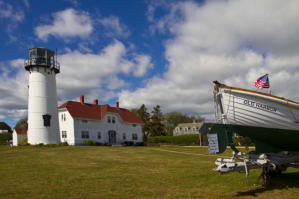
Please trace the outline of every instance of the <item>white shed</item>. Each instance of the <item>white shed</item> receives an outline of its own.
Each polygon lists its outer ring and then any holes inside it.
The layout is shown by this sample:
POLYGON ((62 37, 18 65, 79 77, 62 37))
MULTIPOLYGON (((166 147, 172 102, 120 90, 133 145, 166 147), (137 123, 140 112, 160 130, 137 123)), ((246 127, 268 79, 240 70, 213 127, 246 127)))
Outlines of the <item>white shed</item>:
POLYGON ((27 130, 25 129, 14 129, 13 133, 12 137, 13 135, 13 146, 18 146, 18 143, 25 138, 27 138, 27 130))

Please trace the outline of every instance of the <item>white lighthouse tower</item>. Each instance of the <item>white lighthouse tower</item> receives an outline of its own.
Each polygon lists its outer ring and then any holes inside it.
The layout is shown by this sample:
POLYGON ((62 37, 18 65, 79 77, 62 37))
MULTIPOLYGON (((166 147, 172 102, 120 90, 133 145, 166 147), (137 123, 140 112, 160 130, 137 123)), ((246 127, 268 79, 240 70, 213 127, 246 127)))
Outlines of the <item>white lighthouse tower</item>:
POLYGON ((31 144, 58 144, 60 139, 59 138, 59 133, 58 114, 57 105, 56 82, 56 74, 60 72, 60 66, 55 57, 55 52, 45 48, 31 48, 29 54, 29 59, 25 61, 25 68, 29 73, 29 86, 28 109, 28 143, 31 144))

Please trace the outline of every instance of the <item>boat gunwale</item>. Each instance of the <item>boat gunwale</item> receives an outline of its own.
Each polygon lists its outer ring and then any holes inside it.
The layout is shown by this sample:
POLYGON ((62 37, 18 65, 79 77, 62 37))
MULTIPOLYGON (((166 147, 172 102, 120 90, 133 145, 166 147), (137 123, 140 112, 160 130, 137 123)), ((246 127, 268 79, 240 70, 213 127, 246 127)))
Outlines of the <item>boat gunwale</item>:
POLYGON ((264 96, 271 97, 269 98, 274 98, 284 101, 288 104, 291 105, 290 102, 296 105, 299 105, 299 102, 298 102, 281 97, 270 94, 257 91, 246 89, 235 87, 227 86, 223 84, 220 84, 219 87, 220 88, 235 90, 243 91, 245 92, 257 94, 264 96))

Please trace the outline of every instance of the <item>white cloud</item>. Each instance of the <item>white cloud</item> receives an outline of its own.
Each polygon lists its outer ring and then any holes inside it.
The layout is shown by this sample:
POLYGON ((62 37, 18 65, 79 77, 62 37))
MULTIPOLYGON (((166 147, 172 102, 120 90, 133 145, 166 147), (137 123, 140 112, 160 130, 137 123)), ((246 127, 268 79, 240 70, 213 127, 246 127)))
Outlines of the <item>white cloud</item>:
POLYGON ((130 34, 130 32, 126 25, 122 24, 119 19, 118 17, 114 16, 108 16, 110 17, 103 18, 99 20, 100 23, 104 28, 106 32, 106 36, 114 38, 127 38, 130 34))
MULTIPOLYGON (((136 54, 129 60, 128 55, 127 48, 119 41, 116 40, 101 50, 98 54, 88 53, 84 53, 77 51, 70 51, 65 54, 59 56, 61 67, 61 74, 57 75, 58 94, 61 99, 67 100, 82 94, 89 95, 97 93, 96 96, 107 99, 117 94, 109 94, 110 97, 104 97, 108 95, 107 90, 115 90, 127 87, 129 84, 119 77, 117 76, 122 75, 129 76, 136 73, 134 72, 143 66, 142 73, 146 73, 148 67, 142 65, 149 65, 151 64, 145 61, 145 63, 142 62, 143 59, 150 60, 149 56, 141 54, 136 54)), ((141 75, 139 71, 139 75, 141 75)))
POLYGON ((24 18, 24 12, 20 9, 18 9, 12 6, 11 4, 0 1, 0 18, 5 18, 15 23, 22 22, 24 18))
POLYGON ((153 68, 153 64, 151 62, 151 57, 147 55, 141 55, 143 54, 139 55, 138 55, 135 57, 136 67, 133 73, 134 73, 134 76, 139 77, 140 77, 144 76, 149 69, 153 68))
MULTIPOLYGON (((250 1, 242 0, 231 0, 227 1, 208 1, 202 5, 192 2, 179 2, 169 6, 169 14, 158 19, 149 18, 153 26, 161 32, 169 32, 172 37, 165 44, 165 57, 169 63, 168 70, 162 76, 150 79, 144 88, 140 88, 133 91, 122 91, 119 96, 120 103, 130 107, 136 107, 144 103, 149 106, 160 104, 165 111, 172 111, 177 110, 193 114, 199 114, 213 121, 213 100, 212 96, 213 80, 218 80, 223 83, 239 87, 254 89, 253 82, 260 76, 266 73, 270 73, 270 81, 272 93, 293 99, 298 100, 299 68, 298 56, 299 46, 299 22, 298 1, 266 1, 254 0, 250 1), (291 84, 286 84, 287 80, 291 84)), ((154 16, 153 10, 150 16, 154 16)))
POLYGON ((87 37, 92 33, 93 29, 93 25, 88 13, 84 12, 80 12, 75 10, 71 8, 60 11, 53 14, 53 21, 51 24, 45 25, 40 25, 35 28, 35 33, 38 37, 39 38, 44 41, 47 41, 48 37, 51 35, 58 38, 67 39, 74 37, 86 38, 87 37))

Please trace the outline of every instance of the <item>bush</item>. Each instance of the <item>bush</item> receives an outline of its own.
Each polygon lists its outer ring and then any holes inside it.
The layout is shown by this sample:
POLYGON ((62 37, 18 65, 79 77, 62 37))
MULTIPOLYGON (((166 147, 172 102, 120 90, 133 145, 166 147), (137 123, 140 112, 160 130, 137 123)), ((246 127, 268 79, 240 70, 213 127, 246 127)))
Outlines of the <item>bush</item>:
POLYGON ((146 142, 138 142, 134 144, 136 145, 134 146, 147 146, 146 142))
POLYGON ((125 141, 123 144, 123 146, 133 146, 134 144, 134 142, 132 141, 125 141))
POLYGON ((4 144, 8 144, 6 143, 12 139, 12 134, 10 133, 2 133, 4 134, 0 134, 0 143, 1 145, 4 144))
MULTIPOLYGON (((151 137, 149 138, 147 143, 151 145, 160 144, 164 144, 183 145, 199 145, 200 143, 200 138, 198 134, 189 134, 189 135, 171 136, 159 136, 151 137)), ((202 145, 207 145, 207 142, 206 135, 204 135, 202 141, 202 145)))
POLYGON ((96 142, 96 145, 99 146, 103 146, 104 144, 100 142, 96 142))
POLYGON ((68 146, 70 145, 66 142, 63 142, 58 145, 60 146, 68 146))
POLYGON ((18 145, 21 146, 27 146, 31 144, 28 143, 28 139, 27 138, 23 138, 22 140, 18 142, 18 145))
POLYGON ((96 144, 97 143, 91 140, 85 140, 84 143, 84 145, 91 146, 95 146, 96 144))

